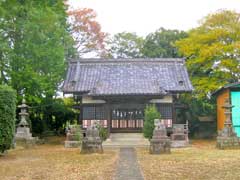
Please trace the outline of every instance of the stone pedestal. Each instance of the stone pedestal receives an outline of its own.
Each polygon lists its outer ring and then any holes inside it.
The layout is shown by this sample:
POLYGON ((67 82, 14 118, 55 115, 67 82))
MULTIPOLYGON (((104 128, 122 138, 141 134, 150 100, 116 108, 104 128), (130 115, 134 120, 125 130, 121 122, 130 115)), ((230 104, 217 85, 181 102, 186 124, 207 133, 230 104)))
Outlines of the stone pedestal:
POLYGON ((155 128, 153 132, 153 136, 151 140, 150 141, 150 154, 169 154, 170 152, 171 146, 171 142, 167 135, 166 127, 162 124, 161 124, 160 120, 155 120, 155 128))
POLYGON ((237 136, 229 122, 228 120, 225 124, 225 126, 222 130, 218 132, 217 141, 217 145, 215 146, 219 149, 240 149, 240 138, 238 137, 237 136))
POLYGON ((81 127, 80 125, 70 125, 67 129, 66 135, 65 148, 79 148, 81 145, 82 136, 81 127))
POLYGON ((217 137, 217 148, 222 149, 240 149, 240 138, 239 138, 235 136, 236 137, 217 137))
POLYGON ((15 137, 19 139, 22 139, 20 138, 25 139, 31 139, 32 138, 32 134, 30 132, 30 128, 25 126, 21 126, 17 127, 17 132, 15 137))
POLYGON ((188 132, 188 123, 184 124, 173 124, 173 133, 171 135, 171 147, 185 147, 189 145, 188 132))
POLYGON ((85 154, 86 153, 103 153, 102 142, 102 141, 99 135, 99 131, 95 125, 92 126, 88 128, 87 127, 86 133, 86 137, 83 138, 82 144, 81 153, 85 154))
POLYGON ((228 99, 226 99, 223 108, 225 109, 225 113, 226 119, 224 124, 224 128, 220 131, 218 133, 217 139, 217 143, 216 147, 220 149, 240 149, 240 138, 238 137, 237 136, 232 127, 232 123, 230 118, 231 112, 231 108, 234 107, 230 104, 228 99))

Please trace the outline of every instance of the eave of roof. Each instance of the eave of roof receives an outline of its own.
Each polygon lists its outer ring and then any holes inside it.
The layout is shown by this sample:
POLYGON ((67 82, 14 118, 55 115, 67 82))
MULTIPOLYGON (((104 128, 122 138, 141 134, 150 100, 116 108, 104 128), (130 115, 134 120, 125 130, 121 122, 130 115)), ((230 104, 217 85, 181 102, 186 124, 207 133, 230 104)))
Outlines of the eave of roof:
POLYGON ((234 83, 226 84, 225 86, 221 87, 212 93, 212 96, 216 96, 217 95, 222 91, 226 89, 239 88, 240 88, 240 82, 236 82, 234 83))

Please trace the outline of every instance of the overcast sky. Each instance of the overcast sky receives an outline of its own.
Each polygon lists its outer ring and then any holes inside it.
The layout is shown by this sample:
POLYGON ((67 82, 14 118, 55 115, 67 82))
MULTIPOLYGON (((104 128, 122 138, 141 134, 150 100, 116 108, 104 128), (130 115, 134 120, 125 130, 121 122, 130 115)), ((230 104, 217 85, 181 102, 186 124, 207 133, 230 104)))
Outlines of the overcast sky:
POLYGON ((215 12, 220 9, 225 9, 234 10, 240 13, 240 0, 69 0, 70 4, 73 8, 90 8, 94 9, 97 13, 97 20, 101 25, 103 31, 108 33, 113 34, 124 31, 135 32, 139 35, 144 36, 151 32, 153 32, 157 29, 161 27, 169 29, 189 30, 190 29, 197 26, 200 19, 201 19, 208 14, 215 12))

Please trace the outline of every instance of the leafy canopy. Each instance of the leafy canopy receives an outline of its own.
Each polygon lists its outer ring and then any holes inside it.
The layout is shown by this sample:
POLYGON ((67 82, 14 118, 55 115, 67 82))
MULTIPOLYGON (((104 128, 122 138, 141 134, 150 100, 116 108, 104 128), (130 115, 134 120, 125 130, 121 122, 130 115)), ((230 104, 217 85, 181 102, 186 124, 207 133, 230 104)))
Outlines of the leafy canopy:
POLYGON ((106 35, 105 33, 101 31, 101 26, 96 20, 96 13, 93 9, 85 8, 80 8, 82 9, 70 10, 68 11, 69 21, 70 25, 71 33, 75 41, 76 48, 80 57, 83 56, 103 56, 105 52, 105 46, 104 42, 106 35))
POLYGON ((136 33, 124 32, 120 33, 118 33, 114 35, 111 39, 109 43, 110 48, 109 51, 111 57, 116 58, 138 58, 143 56, 141 52, 143 47, 144 40, 143 38, 136 35, 136 33))
POLYGON ((4 46, 0 46, 0 84, 6 84, 12 86, 17 92, 19 103, 22 95, 25 94, 28 104, 33 107, 39 107, 37 108, 33 108, 31 113, 32 121, 36 119, 42 118, 43 120, 54 119, 50 117, 48 109, 43 108, 54 102, 53 99, 56 95, 65 75, 66 65, 66 60, 74 55, 73 40, 70 34, 70 30, 67 21, 66 6, 62 0, 40 1, 34 1, 26 0, 18 1, 15 0, 11 1, 0 1, 0 12, 1 16, 0 21, 0 44, 4 46))
POLYGON ((205 98, 211 93, 220 87, 227 83, 233 82, 239 80, 240 74, 240 69, 239 65, 240 61, 240 14, 236 12, 232 11, 225 10, 221 10, 216 13, 206 16, 202 21, 199 27, 191 30, 188 37, 180 40, 176 42, 176 45, 183 56, 187 57, 187 61, 186 63, 190 76, 192 83, 195 88, 195 94, 197 98, 205 98))
POLYGON ((3 75, 1 83, 7 83, 17 90, 18 95, 25 94, 29 101, 36 101, 40 102, 40 99, 49 96, 54 96, 60 84, 63 80, 65 68, 65 58, 69 56, 68 50, 72 48, 72 43, 70 35, 67 28, 66 19, 65 6, 61 0, 48 2, 44 1, 5 1, 0 4, 2 8, 10 13, 5 13, 3 19, 2 17, 0 23, 1 31, 0 36, 3 41, 2 43, 8 45, 6 50, 3 49, 0 54, 3 54, 0 58, 4 58, 4 64, 0 70, 3 75))
POLYGON ((151 33, 146 37, 143 47, 142 52, 144 56, 144 57, 155 58, 174 58, 179 57, 179 55, 177 49, 174 44, 175 42, 176 41, 186 37, 187 35, 187 33, 183 31, 175 30, 170 30, 162 28, 161 28, 156 31, 157 32, 151 33))

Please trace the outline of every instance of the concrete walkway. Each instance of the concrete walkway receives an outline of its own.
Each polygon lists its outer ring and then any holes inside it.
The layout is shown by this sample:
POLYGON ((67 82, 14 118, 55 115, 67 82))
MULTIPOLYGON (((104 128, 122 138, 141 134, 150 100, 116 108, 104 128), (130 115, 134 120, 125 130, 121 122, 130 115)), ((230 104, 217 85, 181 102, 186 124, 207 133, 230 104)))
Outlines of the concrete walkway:
POLYGON ((142 180, 144 179, 137 161, 135 149, 133 148, 120 148, 119 162, 118 163, 116 174, 114 180, 142 180))

